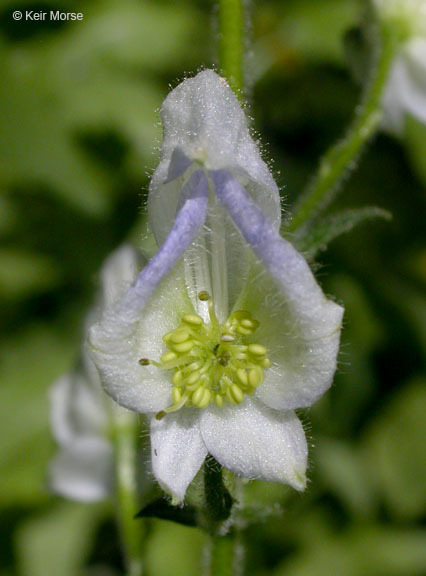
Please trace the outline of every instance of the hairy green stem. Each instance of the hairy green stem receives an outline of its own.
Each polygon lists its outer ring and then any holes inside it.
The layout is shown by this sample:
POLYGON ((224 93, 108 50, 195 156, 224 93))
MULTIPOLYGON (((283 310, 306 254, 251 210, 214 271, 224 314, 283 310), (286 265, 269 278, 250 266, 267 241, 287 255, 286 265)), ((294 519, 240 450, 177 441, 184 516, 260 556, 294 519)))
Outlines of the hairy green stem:
POLYGON ((363 148, 377 131, 382 118, 381 100, 389 75, 390 70, 398 44, 398 39, 392 31, 383 26, 379 30, 379 43, 369 83, 365 92, 363 101, 346 136, 330 148, 321 161, 318 170, 310 184, 294 208, 292 220, 285 225, 285 232, 293 232, 314 217, 330 203, 338 191, 340 183, 347 172, 353 168, 363 148))
POLYGON ((219 0, 218 9, 219 41, 219 68, 221 72, 227 79, 230 85, 235 92, 241 94, 244 88, 244 0, 219 0))
POLYGON ((143 521, 133 519, 140 507, 138 502, 137 483, 137 456, 139 427, 136 413, 124 413, 114 416, 114 439, 116 471, 116 491, 118 520, 127 569, 127 576, 143 576, 142 545, 144 533, 143 521))
POLYGON ((231 510, 234 502, 223 481, 222 468, 213 457, 209 456, 204 465, 204 487, 205 499, 204 522, 209 534, 209 539, 206 546, 205 553, 205 558, 206 576, 232 576, 234 573, 234 555, 235 543, 234 534, 230 534, 224 535, 230 527, 225 525, 230 516, 231 510))

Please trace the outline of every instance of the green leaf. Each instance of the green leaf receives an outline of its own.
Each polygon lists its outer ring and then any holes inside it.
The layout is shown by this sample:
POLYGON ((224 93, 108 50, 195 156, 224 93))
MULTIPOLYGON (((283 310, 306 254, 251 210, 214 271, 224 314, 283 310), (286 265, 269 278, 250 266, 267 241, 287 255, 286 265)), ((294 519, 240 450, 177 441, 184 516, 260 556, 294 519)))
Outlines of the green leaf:
MULTIPOLYGON (((6 189, 13 190, 14 186, 38 186, 82 211, 96 216, 108 214, 114 203, 115 169, 101 165, 97 159, 89 156, 81 145, 81 139, 94 134, 109 132, 125 144, 126 154, 123 165, 138 180, 143 178, 147 163, 153 164, 152 149, 159 134, 159 127, 155 126, 157 110, 166 93, 161 76, 173 66, 181 70, 188 67, 180 66, 182 59, 195 60, 194 69, 200 64, 198 51, 192 50, 194 38, 201 34, 203 14, 195 8, 161 4, 152 0, 141 3, 129 2, 106 2, 84 12, 84 21, 41 36, 37 35, 21 43, 14 42, 4 43, 0 65, 0 99, 3 113, 0 118, 0 175, 6 189)), ((12 14, 7 13, 7 22, 13 25, 12 14)))
POLYGON ((48 257, 44 255, 14 248, 0 249, 0 296, 4 297, 8 300, 20 300, 32 295, 55 287, 59 281, 61 276, 61 272, 56 264, 48 257))
POLYGON ((317 443, 316 449, 313 453, 319 480, 328 491, 333 491, 340 499, 343 504, 354 517, 364 518, 372 515, 377 506, 374 490, 369 481, 368 473, 369 469, 360 451, 356 445, 320 437, 317 443))
POLYGON ((147 574, 158 575, 189 576, 200 576, 202 546, 205 542, 206 535, 201 531, 190 527, 165 522, 153 521, 153 525, 148 540, 144 556, 147 574))
POLYGON ((185 505, 182 507, 173 505, 162 497, 146 505, 141 511, 136 514, 135 518, 156 518, 170 521, 187 526, 197 526, 197 511, 195 507, 189 505, 185 505))
POLYGON ((426 435, 426 422, 424 418, 426 407, 426 387, 424 378, 418 378, 402 389, 395 396, 392 401, 373 422, 368 432, 364 443, 366 457, 371 475, 376 485, 376 489, 385 502, 391 513, 402 519, 420 518, 426 513, 426 463, 424 457, 424 439, 426 435))
POLYGON ((29 576, 75 576, 82 567, 90 549, 96 527, 100 518, 101 506, 61 502, 58 507, 40 516, 30 518, 19 530, 16 536, 18 562, 21 569, 20 573, 29 576))
MULTIPOLYGON (((307 548, 303 548, 290 559, 286 561, 273 572, 273 576, 304 576, 308 575, 323 576, 337 575, 352 576, 409 576, 424 573, 426 554, 424 543, 425 534, 422 530, 405 527, 401 528, 385 528, 378 526, 365 524, 361 524, 347 530, 342 530, 337 533, 323 533, 307 548)), ((300 527, 303 531, 303 522, 300 527)))
POLYGON ((362 85, 368 78, 368 70, 370 69, 371 59, 371 47, 366 37, 365 28, 360 26, 351 27, 344 35, 344 47, 349 67, 356 81, 362 85))
POLYGON ((0 504, 32 505, 47 500, 46 477, 49 460, 53 455, 53 442, 49 428, 49 411, 48 390, 53 381, 70 368, 72 358, 75 353, 75 345, 70 334, 63 334, 60 330, 40 325, 33 325, 12 339, 5 340, 0 353, 0 465, 2 480, 2 489, 0 493, 0 504))
POLYGON ((319 253, 325 250, 330 242, 341 235, 347 233, 360 223, 377 218, 382 218, 388 221, 392 220, 392 215, 388 211, 381 208, 369 206, 357 209, 348 209, 330 216, 316 219, 309 227, 303 227, 292 237, 292 241, 295 245, 297 249, 303 252, 307 258, 313 258, 319 253))

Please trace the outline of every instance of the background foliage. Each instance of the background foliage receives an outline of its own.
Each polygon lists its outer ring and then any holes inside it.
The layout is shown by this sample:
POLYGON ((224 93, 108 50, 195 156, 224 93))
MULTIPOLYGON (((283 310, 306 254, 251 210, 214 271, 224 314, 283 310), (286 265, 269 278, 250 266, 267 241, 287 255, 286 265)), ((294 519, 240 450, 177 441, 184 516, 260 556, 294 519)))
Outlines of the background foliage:
MULTIPOLYGON (((125 238, 139 242, 146 232, 143 210, 150 173, 157 163, 159 138, 158 109, 169 88, 187 73, 214 63, 215 49, 211 3, 204 0, 135 0, 24 2, 0 1, 0 325, 3 344, 0 353, 0 464, 1 470, 0 573, 5 576, 110 576, 121 573, 120 558, 110 504, 88 506, 71 503, 49 494, 45 471, 55 448, 49 432, 47 392, 52 381, 72 367, 78 355, 82 321, 92 301, 97 272, 104 257, 125 238), (64 23, 12 21, 13 9, 83 11, 85 21, 64 23)), ((265 502, 265 515, 247 527, 249 575, 403 576, 422 574, 426 567, 422 519, 425 513, 424 412, 426 401, 424 366, 426 347, 426 255, 424 229, 426 129, 411 118, 403 142, 383 134, 374 141, 333 209, 374 204, 393 212, 394 222, 369 222, 334 242, 328 252, 318 257, 318 277, 326 291, 344 303, 346 311, 340 367, 332 390, 304 416, 311 443, 310 487, 303 496, 278 485, 253 482, 245 486, 247 503, 265 502)), ((344 132, 361 94, 349 71, 342 40, 345 31, 358 22, 360 5, 354 0, 268 0, 255 5, 251 35, 254 46, 249 55, 251 115, 273 165, 287 208, 305 185, 321 154, 344 132)), ((182 576, 198 575, 202 537, 197 530, 154 519, 148 524, 146 562, 150 574, 182 576)))

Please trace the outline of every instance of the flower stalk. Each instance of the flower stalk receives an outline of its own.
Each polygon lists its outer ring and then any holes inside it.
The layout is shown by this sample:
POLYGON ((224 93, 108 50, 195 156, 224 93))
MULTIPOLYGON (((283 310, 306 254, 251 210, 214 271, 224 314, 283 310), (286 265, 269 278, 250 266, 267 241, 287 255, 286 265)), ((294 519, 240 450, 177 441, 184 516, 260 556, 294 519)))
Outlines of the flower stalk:
POLYGON ((331 147, 322 159, 315 175, 293 210, 293 217, 285 225, 285 232, 294 232, 313 218, 333 200, 345 175, 353 168, 363 149, 379 128, 383 116, 382 107, 382 99, 387 83, 394 58, 399 42, 393 31, 383 24, 378 24, 378 45, 376 49, 375 61, 363 101, 356 113, 354 120, 345 137, 331 147))
POLYGON ((228 81, 233 90, 238 94, 242 94, 244 89, 244 4, 243 0, 219 0, 218 7, 219 47, 219 67, 223 75, 228 81))
POLYGON ((127 576, 143 576, 142 545, 144 533, 143 521, 134 518, 139 506, 137 488, 137 457, 139 428, 137 415, 132 413, 124 413, 114 416, 114 431, 113 436, 115 452, 117 513, 127 572, 127 576))
POLYGON ((222 468, 213 457, 208 456, 204 465, 204 478, 205 508, 204 513, 206 526, 209 533, 209 539, 206 545, 205 553, 206 567, 206 576, 232 576, 234 573, 234 553, 235 543, 233 534, 224 535, 228 528, 225 523, 229 516, 234 502, 225 485, 223 479, 222 468))

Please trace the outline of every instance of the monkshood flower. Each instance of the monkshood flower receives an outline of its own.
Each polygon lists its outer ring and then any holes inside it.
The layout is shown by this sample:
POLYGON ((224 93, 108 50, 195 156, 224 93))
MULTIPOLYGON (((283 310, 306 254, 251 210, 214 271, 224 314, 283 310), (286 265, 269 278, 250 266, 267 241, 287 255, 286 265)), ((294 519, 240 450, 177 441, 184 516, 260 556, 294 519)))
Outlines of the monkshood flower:
MULTIPOLYGON (((81 367, 73 373, 65 375, 55 382, 50 391, 52 431, 60 449, 50 465, 49 474, 49 482, 53 491, 68 498, 81 501, 95 501, 105 499, 112 491, 114 476, 114 461, 113 448, 109 439, 110 429, 110 420, 113 412, 116 418, 125 417, 125 410, 116 405, 104 392, 95 366, 84 349, 82 356, 81 367)), ((143 261, 132 248, 125 246, 115 252, 106 262, 101 271, 102 297, 101 307, 112 305, 122 291, 128 289, 143 261)), ((93 312, 87 322, 91 325, 98 313, 93 312)))
POLYGON ((389 130, 399 135, 403 133, 406 114, 410 114, 421 122, 426 123, 426 0, 374 0, 379 15, 390 29, 400 37, 400 45, 393 64, 383 98, 383 109, 384 113, 383 124, 389 130))
POLYGON ((294 410, 311 405, 330 385, 335 371, 343 309, 325 297, 303 257, 280 234, 280 201, 277 187, 249 132, 245 116, 228 84, 213 71, 206 70, 178 85, 164 101, 161 112, 164 130, 161 161, 152 179, 148 206, 150 221, 159 249, 121 300, 105 311, 101 320, 89 333, 89 348, 106 390, 120 405, 151 416, 152 471, 163 488, 179 502, 209 452, 225 467, 241 476, 286 483, 301 491, 306 485, 307 445, 304 430, 294 410))

